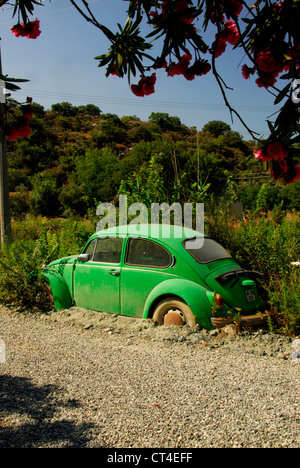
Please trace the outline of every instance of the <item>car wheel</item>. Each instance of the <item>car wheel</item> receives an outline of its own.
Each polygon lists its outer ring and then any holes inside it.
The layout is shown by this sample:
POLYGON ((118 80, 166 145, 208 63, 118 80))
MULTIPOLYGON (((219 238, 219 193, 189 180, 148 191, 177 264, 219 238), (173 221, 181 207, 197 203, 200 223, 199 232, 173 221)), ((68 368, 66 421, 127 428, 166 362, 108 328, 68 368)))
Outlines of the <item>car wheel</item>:
POLYGON ((158 323, 160 326, 165 324, 182 326, 186 324, 191 327, 195 327, 197 323, 195 317, 192 312, 190 308, 187 304, 180 300, 171 298, 168 298, 161 301, 156 307, 153 316, 153 321, 158 323))

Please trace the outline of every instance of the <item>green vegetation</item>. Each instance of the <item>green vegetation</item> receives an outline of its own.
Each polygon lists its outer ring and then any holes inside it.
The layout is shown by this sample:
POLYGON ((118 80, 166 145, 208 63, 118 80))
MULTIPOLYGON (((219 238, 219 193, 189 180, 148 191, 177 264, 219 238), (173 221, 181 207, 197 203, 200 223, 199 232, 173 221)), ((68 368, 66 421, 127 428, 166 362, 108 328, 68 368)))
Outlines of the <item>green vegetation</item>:
MULTIPOLYGON (((269 329, 293 335, 300 332, 299 281, 299 268, 290 263, 300 259, 299 227, 299 181, 294 184, 282 185, 270 178, 265 162, 253 160, 254 142, 244 140, 226 124, 218 121, 208 122, 199 134, 181 123, 179 118, 163 113, 152 113, 146 123, 135 116, 119 117, 113 114, 104 114, 94 105, 75 107, 68 103, 54 104, 49 112, 38 104, 34 105, 35 114, 31 120, 32 133, 28 138, 9 141, 8 154, 10 195, 13 220, 13 243, 2 247, 0 255, 0 302, 25 307, 37 305, 41 281, 36 284, 30 280, 30 272, 55 258, 78 253, 97 225, 96 208, 100 202, 111 202, 117 205, 119 194, 127 194, 129 204, 138 201, 150 206, 154 202, 205 202, 206 231, 227 248, 243 267, 259 271, 262 275, 260 282, 267 309, 270 313, 269 329), (240 203, 243 210, 233 211, 240 203)), ((10 124, 17 117, 15 109, 9 116, 10 124)))

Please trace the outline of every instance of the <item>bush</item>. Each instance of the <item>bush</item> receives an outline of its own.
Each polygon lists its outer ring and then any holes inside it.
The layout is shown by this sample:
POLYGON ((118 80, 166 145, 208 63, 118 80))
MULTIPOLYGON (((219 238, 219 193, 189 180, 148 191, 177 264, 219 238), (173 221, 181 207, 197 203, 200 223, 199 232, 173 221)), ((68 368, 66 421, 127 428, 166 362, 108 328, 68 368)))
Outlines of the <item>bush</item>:
POLYGON ((55 177, 48 174, 39 173, 41 174, 36 174, 33 178, 33 190, 30 199, 30 204, 31 210, 34 215, 40 215, 50 217, 58 215, 60 210, 59 198, 59 191, 57 186, 57 182, 55 177))
POLYGON ((43 284, 41 270, 42 265, 49 263, 55 259, 71 255, 79 254, 90 236, 94 231, 92 224, 86 221, 79 222, 64 220, 47 223, 45 219, 41 218, 35 221, 30 218, 22 223, 23 229, 21 235, 19 234, 20 222, 13 226, 13 233, 16 240, 11 244, 5 244, 0 251, 0 302, 20 307, 33 307, 39 305, 39 293, 43 284), (37 275, 33 281, 31 273, 35 271, 37 275), (19 240, 20 236, 23 240, 19 240))
POLYGON ((252 217, 248 222, 237 225, 231 222, 227 214, 219 212, 218 217, 208 217, 206 228, 208 233, 226 247, 243 268, 258 271, 262 275, 259 281, 267 307, 271 314, 270 326, 278 331, 292 335, 300 332, 299 281, 300 269, 292 266, 290 262, 300 260, 300 245, 299 241, 300 229, 300 223, 299 218, 289 220, 284 213, 274 210, 271 218, 264 216, 257 218, 252 217))

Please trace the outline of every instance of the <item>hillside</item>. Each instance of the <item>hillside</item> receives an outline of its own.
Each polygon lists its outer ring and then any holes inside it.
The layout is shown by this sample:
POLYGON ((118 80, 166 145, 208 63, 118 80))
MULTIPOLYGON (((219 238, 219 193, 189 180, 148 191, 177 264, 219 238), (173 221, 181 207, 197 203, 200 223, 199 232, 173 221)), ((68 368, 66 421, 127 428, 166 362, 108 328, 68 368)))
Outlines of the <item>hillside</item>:
MULTIPOLYGON (((15 218, 22 218, 28 213, 50 217, 77 215, 84 216, 101 202, 117 201, 119 193, 126 193, 132 201, 140 201, 148 205, 152 202, 203 202, 207 204, 240 201, 245 210, 268 210, 281 203, 284 208, 291 210, 299 206, 298 183, 291 186, 281 186, 272 180, 264 164, 253 157, 254 141, 245 141, 225 123, 218 121, 208 122, 198 135, 195 129, 186 127, 178 118, 165 113, 151 113, 146 123, 135 116, 118 116, 114 114, 102 114, 100 109, 92 104, 76 107, 68 102, 54 104, 47 112, 40 104, 33 104, 34 114, 30 120, 31 134, 26 138, 18 138, 8 143, 9 180, 12 214, 15 218)), ((8 124, 13 127, 20 111, 16 107, 8 114, 8 124)))

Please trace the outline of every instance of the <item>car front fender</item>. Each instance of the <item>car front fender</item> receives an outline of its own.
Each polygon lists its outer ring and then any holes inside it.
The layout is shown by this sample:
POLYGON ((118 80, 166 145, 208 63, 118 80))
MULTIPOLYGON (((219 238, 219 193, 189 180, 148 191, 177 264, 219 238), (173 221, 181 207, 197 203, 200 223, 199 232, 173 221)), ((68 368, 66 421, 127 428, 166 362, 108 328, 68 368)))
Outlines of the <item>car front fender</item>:
POLYGON ((154 312, 155 306, 163 299, 169 296, 175 296, 184 301, 190 308, 198 323, 205 328, 212 329, 213 327, 211 323, 212 311, 212 307, 206 295, 207 289, 199 284, 189 280, 177 278, 175 279, 169 279, 158 284, 150 293, 145 303, 143 314, 143 318, 151 318, 154 312))
POLYGON ((68 287, 62 275, 54 268, 49 267, 42 270, 42 276, 49 285, 51 289, 53 295, 54 303, 54 307, 58 310, 67 309, 73 305, 73 301, 68 287))

